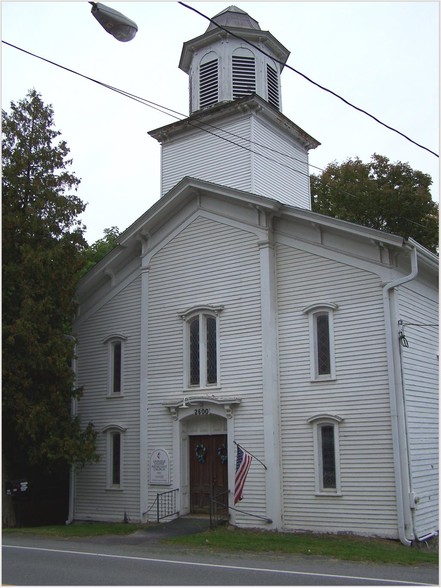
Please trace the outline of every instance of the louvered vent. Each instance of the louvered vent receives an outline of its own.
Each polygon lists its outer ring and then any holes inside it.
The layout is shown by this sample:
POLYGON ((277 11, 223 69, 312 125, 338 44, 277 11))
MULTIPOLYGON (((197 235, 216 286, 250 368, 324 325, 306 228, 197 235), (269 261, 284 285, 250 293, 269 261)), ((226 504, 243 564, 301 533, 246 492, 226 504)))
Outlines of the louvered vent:
POLYGON ((275 69, 267 63, 267 84, 268 98, 268 102, 274 106, 275 106, 278 110, 280 106, 279 101, 279 90, 277 73, 275 69))
POLYGON ((255 57, 233 56, 232 59, 233 83, 233 99, 235 99, 247 95, 252 94, 256 92, 255 57))
POLYGON ((199 107, 202 108, 218 103, 219 86, 218 75, 218 59, 215 59, 200 65, 200 84, 199 107))

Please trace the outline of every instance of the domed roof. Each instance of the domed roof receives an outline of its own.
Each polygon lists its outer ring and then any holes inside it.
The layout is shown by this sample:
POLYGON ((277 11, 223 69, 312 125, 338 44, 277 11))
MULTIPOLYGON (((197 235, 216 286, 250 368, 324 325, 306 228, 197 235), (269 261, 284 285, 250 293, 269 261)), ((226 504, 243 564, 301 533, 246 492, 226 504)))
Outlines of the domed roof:
MULTIPOLYGON (((236 6, 232 5, 222 11, 211 19, 217 24, 224 27, 239 28, 244 28, 257 30, 261 30, 258 22, 247 14, 247 13, 236 6)), ((207 32, 217 27, 211 22, 206 32, 207 32)))

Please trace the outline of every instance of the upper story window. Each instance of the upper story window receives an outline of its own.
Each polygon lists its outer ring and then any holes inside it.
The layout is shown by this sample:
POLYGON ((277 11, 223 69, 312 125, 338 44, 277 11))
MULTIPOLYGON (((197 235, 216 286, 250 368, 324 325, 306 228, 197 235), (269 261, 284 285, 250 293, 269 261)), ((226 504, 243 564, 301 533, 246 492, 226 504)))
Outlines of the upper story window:
POLYGON ((277 71, 274 67, 267 63, 267 71, 266 69, 267 77, 267 90, 268 102, 274 106, 278 109, 280 109, 279 84, 278 79, 278 75, 277 71))
POLYGON ((308 420, 313 425, 314 429, 315 481, 315 493, 318 495, 341 495, 340 466, 339 443, 339 424, 343 419, 336 415, 318 415, 308 420))
POLYGON ((199 68, 199 108, 203 108, 215 104, 219 101, 219 61, 217 56, 214 52, 210 52, 202 58, 199 68))
POLYGON ((180 316, 184 319, 185 354, 184 385, 187 388, 204 388, 219 385, 219 311, 223 308, 210 306, 190 310, 180 316))
POLYGON ((256 71, 255 58, 252 52, 248 49, 240 48, 233 53, 232 60, 232 77, 233 99, 252 94, 256 92, 256 71))
POLYGON ((116 334, 106 338, 105 342, 108 346, 108 396, 119 396, 123 395, 124 389, 124 352, 125 342, 127 338, 124 335, 116 334))
POLYGON ((310 337, 311 378, 311 380, 331 380, 336 378, 335 369, 334 334, 334 320, 333 322, 334 311, 339 307, 333 303, 322 303, 309 306, 302 311, 309 315, 310 337))

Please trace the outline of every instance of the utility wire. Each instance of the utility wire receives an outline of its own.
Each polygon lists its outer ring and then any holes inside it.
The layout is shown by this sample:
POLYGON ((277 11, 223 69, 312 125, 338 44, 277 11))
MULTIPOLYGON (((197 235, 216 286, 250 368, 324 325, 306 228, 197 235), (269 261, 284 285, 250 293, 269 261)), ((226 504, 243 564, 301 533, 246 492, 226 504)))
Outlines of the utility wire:
MULTIPOLYGON (((152 108, 164 114, 171 116, 177 120, 181 120, 188 117, 183 114, 169 108, 115 87, 105 83, 38 55, 10 43, 6 41, 2 40, 3 43, 11 47, 59 68, 95 83, 99 85, 152 108)), ((254 142, 239 136, 226 130, 207 123, 187 120, 188 124, 196 128, 227 142, 235 146, 250 152, 269 161, 277 164, 303 176, 309 177, 309 173, 298 170, 280 162, 276 159, 270 158, 256 151, 253 151, 251 148, 220 135, 202 126, 207 126, 240 139, 277 153, 278 154, 302 163, 306 163, 301 160, 276 150, 254 142)), ((317 166, 311 166, 323 171, 325 171, 317 166)))
MULTIPOLYGON (((6 41, 2 40, 4 44, 59 68, 113 91, 169 116, 179 121, 188 117, 184 114, 167 107, 138 96, 129 92, 100 81, 43 57, 33 53, 6 41)), ((234 137, 275 153, 282 156, 304 164, 305 162, 299 159, 259 143, 252 141, 241 136, 206 122, 187 121, 187 123, 191 126, 229 143, 235 146, 250 152, 266 160, 277 164, 298 174, 309 178, 311 174, 289 166, 275 159, 266 156, 261 153, 254 151, 250 148, 218 134, 203 127, 210 127, 223 133, 234 137)), ((404 220, 418 226, 422 227, 424 226, 414 220, 402 218, 404 220)), ((341 189, 339 192, 355 198, 354 194, 341 189)), ((309 166, 324 172, 323 168, 309 164, 309 166)))
POLYGON ((276 58, 265 51, 255 44, 231 31, 231 29, 221 26, 214 20, 204 14, 195 8, 188 5, 181 1, 178 1, 179 4, 201 16, 220 29, 226 32, 232 36, 246 43, 273 60, 285 67, 296 73, 317 87, 324 91, 329 93, 345 103, 347 105, 371 118, 377 123, 398 134, 418 147, 425 150, 439 158, 438 154, 430 149, 418 143, 400 131, 389 125, 383 122, 376 117, 365 110, 353 104, 332 90, 323 86, 298 70, 276 58))

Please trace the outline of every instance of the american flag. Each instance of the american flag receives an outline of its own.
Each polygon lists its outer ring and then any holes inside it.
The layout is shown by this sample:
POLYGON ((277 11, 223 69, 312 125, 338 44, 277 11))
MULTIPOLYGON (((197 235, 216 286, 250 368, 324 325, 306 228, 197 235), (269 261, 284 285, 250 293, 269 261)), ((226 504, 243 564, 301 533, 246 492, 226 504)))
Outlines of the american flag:
POLYGON ((237 449, 236 469, 235 480, 235 486, 234 505, 238 502, 243 499, 243 494, 242 494, 247 475, 252 461, 252 456, 238 444, 237 449))

